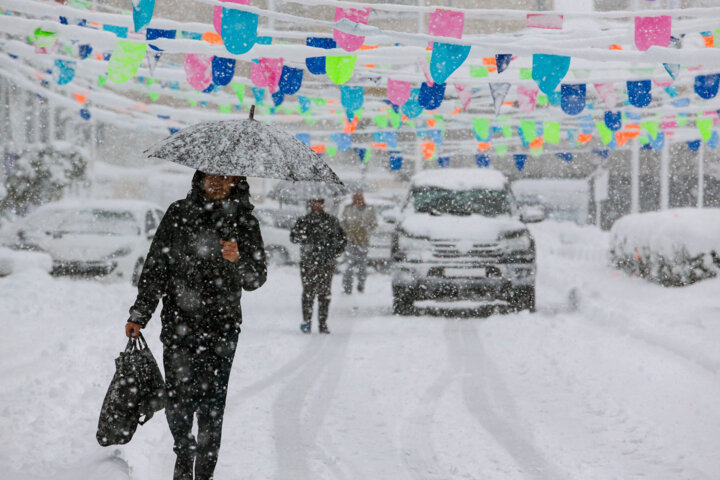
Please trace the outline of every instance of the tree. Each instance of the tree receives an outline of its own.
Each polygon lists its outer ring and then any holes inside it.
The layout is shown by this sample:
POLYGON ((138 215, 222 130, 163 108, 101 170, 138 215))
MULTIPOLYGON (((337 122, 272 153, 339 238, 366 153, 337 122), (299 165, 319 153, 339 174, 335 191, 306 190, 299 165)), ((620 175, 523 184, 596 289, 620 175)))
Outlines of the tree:
POLYGON ((87 171, 88 157, 86 151, 68 142, 57 141, 50 144, 39 144, 31 145, 22 153, 10 165, 6 165, 7 173, 4 182, 4 187, 0 186, 0 210, 20 214, 25 214, 30 207, 61 199, 65 191, 70 185, 85 180, 87 171))

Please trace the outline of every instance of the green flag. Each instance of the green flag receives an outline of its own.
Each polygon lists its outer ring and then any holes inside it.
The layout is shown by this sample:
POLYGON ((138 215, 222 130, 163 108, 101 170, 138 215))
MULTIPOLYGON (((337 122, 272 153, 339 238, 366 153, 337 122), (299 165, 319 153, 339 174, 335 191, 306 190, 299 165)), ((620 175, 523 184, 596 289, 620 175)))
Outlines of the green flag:
POLYGON ((503 157, 507 154, 508 147, 507 145, 495 145, 494 148, 499 157, 503 157))
POLYGON ((601 140, 604 145, 608 145, 612 141, 613 137, 613 132, 606 125, 604 121, 598 121, 594 123, 600 136, 601 140))
POLYGON ((474 118, 473 121, 473 128, 475 133, 477 137, 483 141, 487 141, 490 135, 490 119, 484 118, 474 118))
POLYGON ((380 114, 373 117, 373 119, 374 123, 381 129, 386 129, 388 126, 388 116, 383 114, 380 114))
POLYGON ((326 71, 328 78, 336 84, 344 84, 352 77, 354 70, 357 56, 328 56, 326 59, 326 71))
POLYGON ((108 64, 108 76, 110 80, 116 83, 123 83, 129 80, 135 76, 145 56, 146 50, 146 43, 142 42, 134 42, 123 40, 118 40, 108 64))
POLYGON ((560 139, 560 126, 559 122, 549 121, 543 122, 543 134, 545 141, 550 144, 555 144, 559 143, 560 139))
POLYGON ((245 85, 241 83, 233 81, 232 83, 231 81, 231 86, 233 90, 237 97, 238 101, 241 105, 244 103, 245 91, 245 85))
POLYGON ((657 136, 659 132, 659 122, 650 120, 641 123, 642 128, 644 128, 650 135, 653 139, 657 138, 657 136))
POLYGON ((696 121, 696 125, 701 135, 703 141, 707 142, 711 137, 713 129, 713 122, 712 118, 698 118, 696 121))
POLYGON ((531 120, 522 120, 521 123, 520 128, 523 134, 523 136, 526 142, 531 142, 537 138, 536 128, 535 126, 535 122, 531 120))

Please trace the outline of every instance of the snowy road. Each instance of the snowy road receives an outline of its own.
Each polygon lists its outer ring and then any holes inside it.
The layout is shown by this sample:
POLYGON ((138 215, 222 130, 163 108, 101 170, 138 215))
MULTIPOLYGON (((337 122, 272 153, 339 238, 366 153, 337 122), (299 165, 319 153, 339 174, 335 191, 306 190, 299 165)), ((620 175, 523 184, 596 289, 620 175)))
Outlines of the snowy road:
MULTIPOLYGON (((266 286, 244 297, 244 325, 231 379, 217 479, 401 479, 720 479, 720 383, 720 295, 720 279, 681 289, 667 289, 625 276, 603 264, 604 235, 597 231, 547 222, 533 227, 539 248, 538 314, 496 314, 481 318, 426 314, 416 317, 392 317, 389 278, 373 274, 365 295, 341 296, 338 277, 330 317, 331 337, 299 334, 299 277, 292 267, 274 269, 266 286)), ((94 440, 97 417, 117 353, 124 347, 123 325, 135 292, 127 285, 52 278, 35 271, 0 279, 0 309, 5 330, 0 342, 0 428, 3 438, 0 463, 3 479, 169 479, 172 475, 171 439, 163 414, 139 429, 129 446, 103 449, 94 440)), ((160 358, 159 321, 155 318, 146 332, 156 358, 160 358)))

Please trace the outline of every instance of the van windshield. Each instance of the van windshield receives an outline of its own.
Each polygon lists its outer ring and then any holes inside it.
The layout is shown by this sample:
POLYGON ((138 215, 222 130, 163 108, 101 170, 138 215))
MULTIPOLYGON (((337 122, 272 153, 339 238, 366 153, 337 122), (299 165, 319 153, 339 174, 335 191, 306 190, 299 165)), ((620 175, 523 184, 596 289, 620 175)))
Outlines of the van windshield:
POLYGON ((419 213, 462 215, 468 215, 475 214, 490 217, 505 215, 512 215, 511 200, 508 192, 504 190, 475 189, 471 190, 452 190, 425 187, 412 190, 412 198, 415 211, 419 213))

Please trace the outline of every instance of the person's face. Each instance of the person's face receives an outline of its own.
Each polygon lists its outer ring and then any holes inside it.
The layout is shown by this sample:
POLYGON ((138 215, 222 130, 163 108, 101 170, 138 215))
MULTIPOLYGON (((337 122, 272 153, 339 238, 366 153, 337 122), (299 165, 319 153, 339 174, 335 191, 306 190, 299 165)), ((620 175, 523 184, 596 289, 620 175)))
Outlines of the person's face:
POLYGON ((353 196, 353 204, 357 206, 362 206, 365 204, 364 199, 363 193, 361 192, 355 192, 353 196))
POLYGON ((236 185, 238 180, 235 176, 211 175, 207 174, 204 180, 204 188, 207 199, 215 201, 227 199, 231 192, 232 187, 236 185))
POLYGON ((314 213, 322 212, 324 209, 324 202, 320 201, 314 201, 310 203, 310 208, 311 212, 316 212, 314 213))

